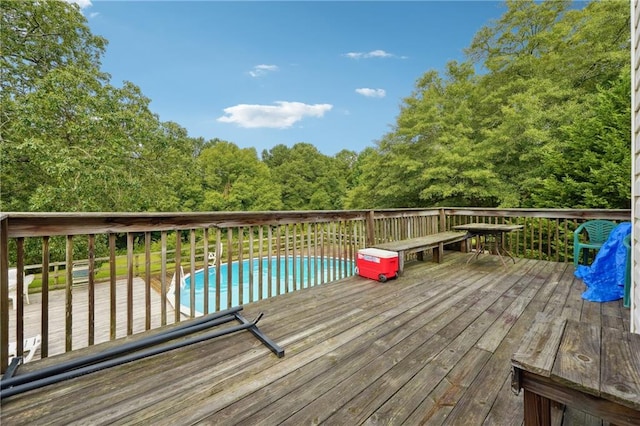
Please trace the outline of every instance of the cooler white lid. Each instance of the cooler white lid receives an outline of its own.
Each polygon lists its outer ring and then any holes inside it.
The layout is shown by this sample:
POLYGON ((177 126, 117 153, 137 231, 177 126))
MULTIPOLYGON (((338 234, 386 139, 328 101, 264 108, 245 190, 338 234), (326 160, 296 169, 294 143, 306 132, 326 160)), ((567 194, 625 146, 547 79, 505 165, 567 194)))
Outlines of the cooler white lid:
POLYGON ((390 251, 376 248, 367 248, 363 249, 359 249, 358 252, 359 254, 373 256, 380 258, 389 258, 398 257, 398 253, 394 251, 390 251))

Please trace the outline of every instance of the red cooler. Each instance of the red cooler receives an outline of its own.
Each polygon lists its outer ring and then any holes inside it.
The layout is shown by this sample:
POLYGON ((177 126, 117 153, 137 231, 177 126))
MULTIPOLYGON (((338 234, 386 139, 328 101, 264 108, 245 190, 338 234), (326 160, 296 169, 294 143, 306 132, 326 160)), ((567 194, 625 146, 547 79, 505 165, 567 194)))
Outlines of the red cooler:
POLYGON ((389 279, 396 278, 398 270, 398 252, 390 251, 374 248, 367 248, 358 250, 357 260, 356 264, 357 268, 356 272, 361 276, 383 282, 385 282, 389 279))

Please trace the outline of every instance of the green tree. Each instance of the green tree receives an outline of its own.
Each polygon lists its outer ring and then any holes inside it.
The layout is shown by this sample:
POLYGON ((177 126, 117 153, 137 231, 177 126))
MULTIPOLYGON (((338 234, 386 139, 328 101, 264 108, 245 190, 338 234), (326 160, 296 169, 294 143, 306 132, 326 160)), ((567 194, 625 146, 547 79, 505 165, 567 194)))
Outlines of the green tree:
POLYGON ((478 150, 478 125, 474 110, 481 97, 471 63, 450 62, 447 67, 446 79, 440 78, 436 72, 428 72, 418 81, 412 95, 404 100, 395 130, 378 142, 379 156, 369 156, 362 165, 358 178, 358 189, 349 194, 349 202, 366 199, 374 201, 373 207, 414 207, 438 205, 491 205, 497 201, 501 185, 491 163, 486 158, 484 150, 478 150))
POLYGON ((149 108, 149 101, 134 84, 125 81, 120 89, 110 84, 108 75, 100 71, 100 59, 107 41, 91 34, 77 6, 62 1, 26 2, 2 2, 0 35, 2 39, 0 62, 3 78, 0 94, 2 101, 0 136, 0 177, 2 181, 1 201, 3 210, 30 211, 104 211, 187 210, 197 208, 202 199, 201 188, 194 187, 194 158, 204 142, 189 138, 185 130, 173 123, 161 123, 149 108))
POLYGON ((381 171, 385 170, 383 167, 382 156, 376 148, 368 147, 360 153, 354 165, 352 174, 353 184, 345 195, 345 207, 351 209, 366 209, 387 207, 384 204, 387 197, 380 194, 377 187, 379 180, 381 171))
POLYGON ((145 200, 145 210, 154 211, 201 211, 204 198, 203 190, 197 166, 197 159, 205 143, 202 138, 193 138, 189 137, 186 129, 173 122, 164 122, 153 126, 147 137, 139 143, 137 157, 140 167, 139 177, 141 182, 141 193, 145 200))
MULTIPOLYGON (((57 122, 53 120, 53 127, 28 130, 32 119, 24 109, 33 108, 27 104, 34 99, 35 91, 57 79, 65 79, 61 73, 51 79, 48 73, 68 66, 84 75, 92 72, 95 78, 105 79, 97 70, 100 56, 104 50, 107 40, 91 35, 84 18, 76 6, 64 2, 0 1, 0 72, 2 76, 0 83, 0 176, 1 185, 0 198, 2 210, 31 210, 30 198, 44 180, 41 171, 39 154, 47 154, 56 147, 37 147, 34 141, 25 140, 25 133, 46 132, 56 131, 57 122)), ((45 117, 33 117, 39 121, 45 117)))
POLYGON ((467 53, 490 71, 479 80, 479 85, 485 96, 479 100, 474 112, 480 119, 481 136, 478 148, 488 155, 488 160, 504 185, 498 200, 501 206, 532 205, 531 183, 547 171, 544 162, 562 154, 560 141, 566 141, 562 129, 579 118, 599 85, 609 85, 628 61, 629 7, 621 2, 594 2, 579 10, 569 8, 570 2, 506 1, 508 10, 496 23, 479 31, 467 53))
POLYGON ((336 158, 327 156, 319 152, 317 148, 307 143, 297 143, 291 149, 281 144, 268 151, 263 152, 263 162, 269 166, 272 175, 282 189, 282 198, 283 208, 287 210, 304 210, 308 209, 323 210, 341 209, 346 189, 348 176, 343 173, 344 169, 336 158))
POLYGON ((8 123, 6 132, 12 136, 5 140, 2 147, 3 202, 14 209, 38 211, 98 211, 137 210, 148 207, 139 178, 144 172, 140 151, 144 143, 158 125, 157 119, 148 110, 149 100, 142 96, 137 87, 127 83, 120 89, 110 86, 103 80, 104 76, 94 68, 86 69, 68 65, 49 72, 45 77, 38 79, 33 91, 17 97, 14 102, 15 119, 8 123))
POLYGON ((630 208, 631 142, 628 128, 631 116, 629 94, 631 89, 629 68, 625 67, 610 88, 599 87, 599 91, 589 97, 580 116, 577 116, 574 122, 562 128, 564 138, 547 148, 542 159, 543 169, 537 178, 531 179, 526 183, 532 188, 531 205, 573 208, 630 208))
MULTIPOLYGON (((529 0, 507 0, 504 16, 478 31, 467 53, 470 61, 448 64, 443 78, 436 71, 428 71, 417 81, 415 91, 403 101, 395 129, 378 141, 375 154, 367 153, 356 167, 354 188, 348 193, 347 204, 354 207, 411 207, 425 205, 457 205, 514 207, 535 205, 561 200, 596 206, 619 205, 625 194, 621 187, 628 187, 626 166, 615 170, 613 165, 625 148, 623 134, 628 134, 627 103, 618 102, 617 95, 624 90, 608 90, 629 62, 629 6, 623 2, 593 2, 580 9, 573 9, 568 1, 540 2, 529 0), (558 168, 571 169, 579 147, 589 154, 595 147, 585 143, 587 129, 595 129, 617 138, 605 155, 599 152, 593 160, 602 172, 583 173, 578 180, 581 187, 571 191, 587 198, 588 202, 574 195, 559 196, 557 181, 542 178, 551 172, 559 180, 558 168), (595 115, 596 121, 614 126, 616 131, 590 123, 595 115), (610 116, 609 121, 604 120, 603 105, 607 105, 610 116), (604 185, 609 180, 615 190, 604 185), (474 69, 482 70, 482 74, 476 75, 474 69), (602 110, 592 111, 597 104, 602 110)), ((589 137, 607 138, 592 132, 589 137)))
POLYGON ((38 79, 44 78, 51 70, 72 65, 81 68, 99 68, 101 56, 104 52, 107 42, 103 37, 93 35, 87 25, 86 19, 79 10, 77 5, 61 1, 25 1, 1 0, 0 5, 0 67, 2 74, 0 86, 4 101, 17 95, 33 91, 38 79))
POLYGON ((269 168, 258 159, 256 150, 252 148, 241 149, 232 143, 219 140, 214 140, 207 144, 198 157, 198 168, 203 183, 204 193, 203 210, 249 211, 278 210, 282 208, 281 199, 281 187, 273 181, 269 168))

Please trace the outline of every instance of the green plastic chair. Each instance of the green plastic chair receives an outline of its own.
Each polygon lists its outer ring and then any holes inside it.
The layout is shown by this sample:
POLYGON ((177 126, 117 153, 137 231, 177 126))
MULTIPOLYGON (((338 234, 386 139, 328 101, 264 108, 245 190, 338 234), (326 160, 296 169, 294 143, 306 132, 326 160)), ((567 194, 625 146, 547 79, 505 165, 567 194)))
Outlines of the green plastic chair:
POLYGON ((574 266, 578 265, 581 251, 583 255, 583 264, 587 265, 589 250, 595 250, 596 253, 607 240, 611 232, 617 225, 616 223, 608 220, 592 220, 583 223, 574 231, 574 266), (586 241, 580 241, 580 235, 585 231, 587 237, 586 241))
POLYGON ((624 299, 623 297, 624 308, 630 308, 630 296, 631 274, 631 234, 627 235, 623 241, 623 243, 626 248, 627 258, 627 262, 625 272, 624 299))

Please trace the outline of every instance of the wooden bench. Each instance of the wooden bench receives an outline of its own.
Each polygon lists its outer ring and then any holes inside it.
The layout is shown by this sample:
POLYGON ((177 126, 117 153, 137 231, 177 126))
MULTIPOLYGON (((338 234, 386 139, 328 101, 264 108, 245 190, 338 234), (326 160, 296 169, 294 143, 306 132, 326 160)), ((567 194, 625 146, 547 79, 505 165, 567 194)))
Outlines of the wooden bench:
POLYGON ((469 236, 468 232, 452 231, 446 231, 421 237, 379 244, 374 245, 371 247, 398 252, 399 273, 402 273, 404 266, 405 255, 409 253, 417 253, 418 260, 424 260, 424 253, 426 250, 433 249, 433 260, 440 263, 442 260, 444 245, 466 240, 469 236))
POLYGON ((566 405, 609 422, 613 425, 640 425, 640 335, 619 330, 560 318, 551 319, 540 314, 523 339, 519 348, 512 358, 512 390, 517 394, 524 388, 524 425, 551 425, 551 402, 566 405))

